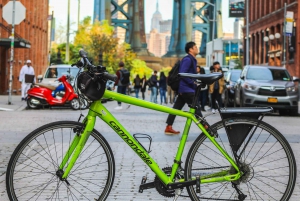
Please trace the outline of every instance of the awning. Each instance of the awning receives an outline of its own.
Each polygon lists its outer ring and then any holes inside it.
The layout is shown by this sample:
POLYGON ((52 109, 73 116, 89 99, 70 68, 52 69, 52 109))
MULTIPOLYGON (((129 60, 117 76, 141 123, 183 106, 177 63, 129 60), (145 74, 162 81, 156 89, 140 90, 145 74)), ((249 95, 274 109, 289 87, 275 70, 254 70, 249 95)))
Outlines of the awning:
MULTIPOLYGON (((15 38, 14 41, 14 48, 31 48, 31 44, 27 41, 23 39, 21 39, 15 38)), ((3 46, 9 48, 11 47, 11 39, 9 38, 0 38, 0 46, 3 46)))
MULTIPOLYGON (((31 46, 30 42, 24 39, 19 35, 15 32, 14 35, 15 35, 14 42, 14 48, 31 48, 31 46)), ((0 38, 0 46, 3 46, 9 48, 11 47, 11 39, 9 38, 0 38)), ((0 23, 0 31, 2 31, 2 29, 6 30, 11 36, 11 28, 7 26, 3 25, 5 24, 0 23)))

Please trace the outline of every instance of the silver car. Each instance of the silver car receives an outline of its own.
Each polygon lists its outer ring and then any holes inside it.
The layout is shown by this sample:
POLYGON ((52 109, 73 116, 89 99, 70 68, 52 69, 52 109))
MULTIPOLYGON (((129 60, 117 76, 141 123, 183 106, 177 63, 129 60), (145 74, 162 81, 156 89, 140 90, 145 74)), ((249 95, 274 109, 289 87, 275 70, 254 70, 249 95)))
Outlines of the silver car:
POLYGON ((52 65, 47 68, 44 75, 39 75, 38 78, 41 82, 43 84, 55 86, 58 86, 59 84, 60 83, 56 80, 59 78, 63 75, 67 75, 70 76, 70 81, 72 86, 74 86, 74 79, 77 75, 77 74, 80 69, 74 66, 75 67, 71 67, 71 65, 65 64, 58 64, 56 65, 52 65))
POLYGON ((300 80, 296 77, 291 77, 289 73, 285 68, 272 66, 254 66, 245 66, 235 86, 235 101, 236 105, 245 106, 270 106, 274 108, 274 109, 278 109, 281 115, 289 113, 291 115, 298 115, 298 83, 294 83, 300 80))

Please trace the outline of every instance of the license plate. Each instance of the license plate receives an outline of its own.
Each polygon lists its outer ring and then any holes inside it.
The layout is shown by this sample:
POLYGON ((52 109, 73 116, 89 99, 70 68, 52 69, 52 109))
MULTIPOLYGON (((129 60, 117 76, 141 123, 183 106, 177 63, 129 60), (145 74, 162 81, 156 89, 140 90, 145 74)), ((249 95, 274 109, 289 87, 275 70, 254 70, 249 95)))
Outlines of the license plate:
POLYGON ((271 98, 273 97, 267 99, 269 100, 266 100, 270 103, 277 103, 278 102, 277 98, 271 98))

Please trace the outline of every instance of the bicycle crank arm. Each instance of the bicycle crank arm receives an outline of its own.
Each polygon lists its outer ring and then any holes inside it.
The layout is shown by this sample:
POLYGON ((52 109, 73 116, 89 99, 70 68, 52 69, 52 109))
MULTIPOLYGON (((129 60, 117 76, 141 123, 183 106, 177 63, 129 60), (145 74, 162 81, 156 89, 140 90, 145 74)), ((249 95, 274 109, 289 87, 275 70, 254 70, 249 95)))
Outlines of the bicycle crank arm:
POLYGON ((174 189, 176 189, 186 187, 193 185, 196 185, 197 184, 196 180, 189 180, 191 181, 178 182, 172 183, 167 185, 167 187, 169 190, 174 189))
POLYGON ((150 183, 145 183, 140 185, 139 190, 140 193, 142 193, 144 189, 145 190, 148 189, 155 188, 154 182, 148 182, 150 183))

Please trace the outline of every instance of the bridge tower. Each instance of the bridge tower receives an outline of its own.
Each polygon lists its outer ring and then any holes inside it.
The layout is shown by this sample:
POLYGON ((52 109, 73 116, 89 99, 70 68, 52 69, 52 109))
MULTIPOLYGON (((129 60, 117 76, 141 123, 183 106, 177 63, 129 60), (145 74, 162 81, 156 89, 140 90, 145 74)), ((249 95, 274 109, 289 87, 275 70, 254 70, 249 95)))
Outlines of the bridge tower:
POLYGON ((220 12, 216 12, 221 10, 221 0, 174 0, 173 7, 173 15, 172 30, 171 39, 169 47, 169 50, 164 57, 181 57, 186 54, 184 51, 184 47, 187 42, 192 40, 192 31, 198 31, 202 32, 202 37, 200 49, 200 55, 205 55, 206 51, 206 43, 211 41, 212 35, 212 27, 215 26, 214 38, 221 37, 222 35, 222 20, 220 16, 220 12), (215 24, 213 21, 214 9, 216 9, 215 24), (196 7, 196 3, 200 3, 200 9, 197 5, 196 7))
POLYGON ((124 41, 130 44, 132 49, 139 55, 144 56, 149 56, 150 54, 147 49, 146 37, 145 32, 144 9, 144 0, 110 0, 112 1, 104 0, 94 0, 94 20, 106 20, 110 21, 113 26, 117 28, 117 32, 123 32, 125 36, 124 41))

